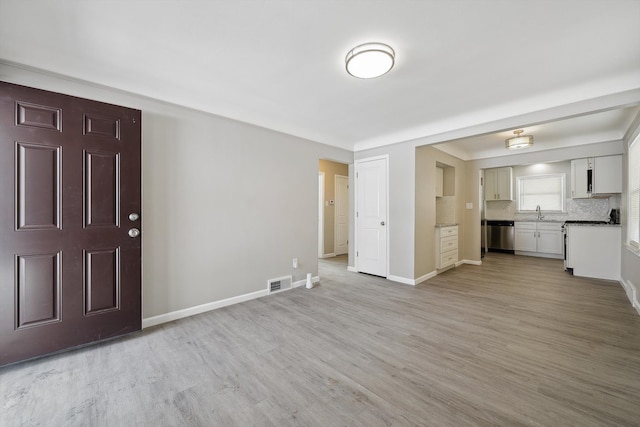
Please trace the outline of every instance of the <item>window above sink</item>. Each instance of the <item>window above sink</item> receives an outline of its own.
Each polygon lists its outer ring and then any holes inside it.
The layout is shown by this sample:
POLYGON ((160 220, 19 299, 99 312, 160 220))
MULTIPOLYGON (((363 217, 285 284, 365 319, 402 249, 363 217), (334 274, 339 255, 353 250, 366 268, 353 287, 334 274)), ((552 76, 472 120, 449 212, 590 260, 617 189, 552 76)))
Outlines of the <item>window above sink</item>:
POLYGON ((555 174, 523 176, 516 177, 516 190, 517 212, 534 212, 537 210, 545 212, 565 212, 565 184, 566 174, 555 174))

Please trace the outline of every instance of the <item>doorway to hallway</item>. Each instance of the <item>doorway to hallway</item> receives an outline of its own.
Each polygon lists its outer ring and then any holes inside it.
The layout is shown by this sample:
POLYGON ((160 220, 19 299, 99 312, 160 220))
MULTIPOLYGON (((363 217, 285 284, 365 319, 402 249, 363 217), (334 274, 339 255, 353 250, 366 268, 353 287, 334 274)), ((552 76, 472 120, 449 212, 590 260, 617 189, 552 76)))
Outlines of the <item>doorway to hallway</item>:
POLYGON ((321 159, 319 163, 318 206, 318 258, 328 258, 348 253, 349 245, 349 173, 347 164, 321 159))

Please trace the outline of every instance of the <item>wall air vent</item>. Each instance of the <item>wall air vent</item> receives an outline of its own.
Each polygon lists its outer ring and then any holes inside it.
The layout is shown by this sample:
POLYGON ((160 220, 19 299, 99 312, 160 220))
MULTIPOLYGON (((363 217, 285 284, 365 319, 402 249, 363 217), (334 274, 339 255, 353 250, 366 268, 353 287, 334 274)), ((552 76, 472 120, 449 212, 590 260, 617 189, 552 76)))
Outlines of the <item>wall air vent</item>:
POLYGON ((284 290, 291 289, 292 285, 292 276, 285 276, 280 278, 268 279, 268 292, 269 294, 280 291, 284 290))

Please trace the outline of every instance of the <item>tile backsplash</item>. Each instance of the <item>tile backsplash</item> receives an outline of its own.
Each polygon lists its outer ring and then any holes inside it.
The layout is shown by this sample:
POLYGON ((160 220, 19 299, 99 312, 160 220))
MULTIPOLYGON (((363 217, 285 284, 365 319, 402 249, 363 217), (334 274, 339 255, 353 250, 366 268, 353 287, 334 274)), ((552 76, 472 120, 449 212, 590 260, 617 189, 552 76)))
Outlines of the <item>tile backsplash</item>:
MULTIPOLYGON (((566 212, 560 213, 556 213, 542 212, 545 220, 556 220, 560 221, 571 220, 602 220, 609 221, 608 217, 610 208, 618 208, 620 205, 620 195, 615 195, 608 198, 574 199, 570 198, 566 199, 565 208, 566 212)), ((495 220, 530 220, 538 218, 536 212, 518 213, 516 201, 486 201, 485 218, 495 220)))

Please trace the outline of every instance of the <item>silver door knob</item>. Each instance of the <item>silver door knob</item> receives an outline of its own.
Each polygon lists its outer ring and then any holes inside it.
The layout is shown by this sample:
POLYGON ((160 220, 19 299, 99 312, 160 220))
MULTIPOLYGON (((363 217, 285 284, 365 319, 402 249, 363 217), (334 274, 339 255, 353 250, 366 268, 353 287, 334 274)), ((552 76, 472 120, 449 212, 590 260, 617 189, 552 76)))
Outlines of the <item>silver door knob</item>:
POLYGON ((382 226, 386 225, 385 224, 385 221, 381 221, 380 224, 382 226))
POLYGON ((139 214, 135 213, 130 213, 129 216, 129 220, 133 222, 134 221, 138 220, 140 218, 139 214))
POLYGON ((135 238, 139 236, 140 234, 140 230, 136 228, 132 228, 128 231, 128 235, 133 238, 135 238))

